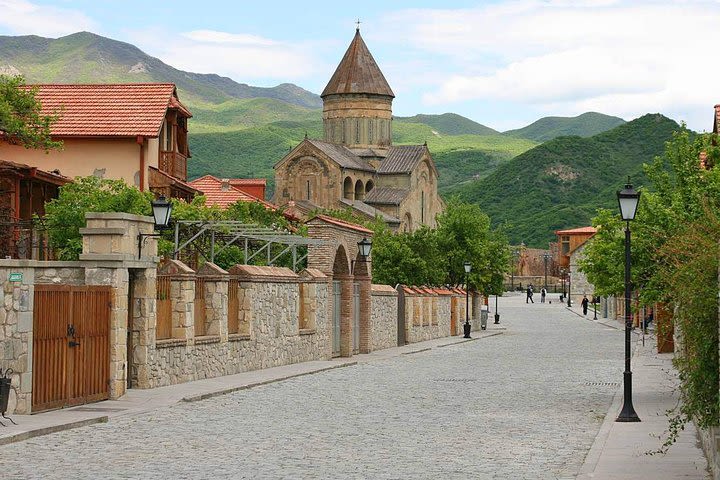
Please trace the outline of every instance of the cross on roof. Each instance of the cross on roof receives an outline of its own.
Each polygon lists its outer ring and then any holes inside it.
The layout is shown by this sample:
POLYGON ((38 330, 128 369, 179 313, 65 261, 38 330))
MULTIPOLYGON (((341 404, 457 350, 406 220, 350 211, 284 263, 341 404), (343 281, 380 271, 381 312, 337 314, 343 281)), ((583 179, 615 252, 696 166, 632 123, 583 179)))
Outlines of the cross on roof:
POLYGON ((355 22, 357 26, 356 29, 358 32, 360 27, 361 22, 359 18, 358 18, 356 22, 355 22))

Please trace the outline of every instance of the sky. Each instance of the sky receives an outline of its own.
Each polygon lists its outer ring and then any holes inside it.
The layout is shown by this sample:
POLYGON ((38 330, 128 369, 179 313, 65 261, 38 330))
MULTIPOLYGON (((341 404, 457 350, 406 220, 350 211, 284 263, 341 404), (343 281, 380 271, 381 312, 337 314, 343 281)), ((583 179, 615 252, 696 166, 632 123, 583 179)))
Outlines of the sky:
POLYGON ((529 0, 493 1, 365 0, 361 2, 289 1, 198 1, 0 0, 0 35, 37 35, 54 38, 84 30, 129 43, 179 69, 202 73, 216 73, 250 85, 269 86, 290 82, 316 93, 322 91, 352 39, 359 18, 361 34, 394 91, 393 113, 397 116, 454 112, 498 130, 517 129, 543 116, 573 116, 588 111, 596 111, 630 120, 646 113, 662 113, 698 131, 712 130, 713 106, 720 103, 720 0, 637 1, 607 0, 529 0))

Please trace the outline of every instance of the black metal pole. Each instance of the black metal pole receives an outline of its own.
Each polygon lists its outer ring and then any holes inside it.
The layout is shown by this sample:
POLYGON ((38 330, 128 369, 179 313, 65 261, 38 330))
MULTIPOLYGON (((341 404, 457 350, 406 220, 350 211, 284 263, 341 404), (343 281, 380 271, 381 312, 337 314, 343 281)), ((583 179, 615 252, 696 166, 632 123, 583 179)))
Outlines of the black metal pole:
POLYGON ((626 225, 625 236, 625 370, 623 375, 624 391, 623 407, 619 415, 616 420, 618 422, 639 422, 640 420, 634 409, 632 402, 632 383, 631 360, 631 307, 630 303, 631 295, 631 264, 630 235, 629 220, 626 225))
POLYGON ((547 291, 547 263, 548 259, 547 256, 544 256, 544 287, 547 291))
POLYGON ((498 296, 496 293, 495 310, 496 308, 494 318, 495 319, 494 324, 499 324, 500 315, 498 312, 498 296))
POLYGON ((594 291, 593 293, 593 298, 594 316, 594 320, 597 320, 597 301, 596 303, 597 298, 594 294, 594 291))
POLYGON ((568 289, 567 306, 570 307, 572 306, 571 299, 571 279, 570 268, 568 268, 568 279, 567 283, 568 285, 568 289))
POLYGON ((469 321, 469 291, 468 280, 468 276, 466 273, 466 283, 465 287, 466 291, 466 322, 464 326, 464 338, 471 338, 470 334, 471 328, 469 321))

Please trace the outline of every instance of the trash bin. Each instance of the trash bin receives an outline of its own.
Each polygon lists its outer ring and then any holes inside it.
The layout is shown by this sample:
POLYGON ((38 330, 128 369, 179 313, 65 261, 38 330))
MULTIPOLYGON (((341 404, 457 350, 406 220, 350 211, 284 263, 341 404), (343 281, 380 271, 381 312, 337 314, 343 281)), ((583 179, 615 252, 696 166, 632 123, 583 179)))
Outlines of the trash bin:
POLYGON ((8 407, 10 390, 11 386, 11 379, 9 378, 0 377, 0 415, 3 416, 7 411, 8 407))
POLYGON ((480 321, 481 325, 481 330, 486 330, 487 328, 488 314, 488 306, 484 305, 481 310, 481 316, 480 321))

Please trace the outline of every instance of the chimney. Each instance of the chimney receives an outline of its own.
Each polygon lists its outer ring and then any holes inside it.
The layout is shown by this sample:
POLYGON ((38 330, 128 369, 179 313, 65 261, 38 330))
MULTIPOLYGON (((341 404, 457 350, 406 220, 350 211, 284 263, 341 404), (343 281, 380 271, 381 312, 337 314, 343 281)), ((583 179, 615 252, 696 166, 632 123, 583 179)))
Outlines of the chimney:
POLYGON ((221 181, 221 190, 224 191, 228 191, 230 188, 230 182, 228 178, 223 178, 221 181))

